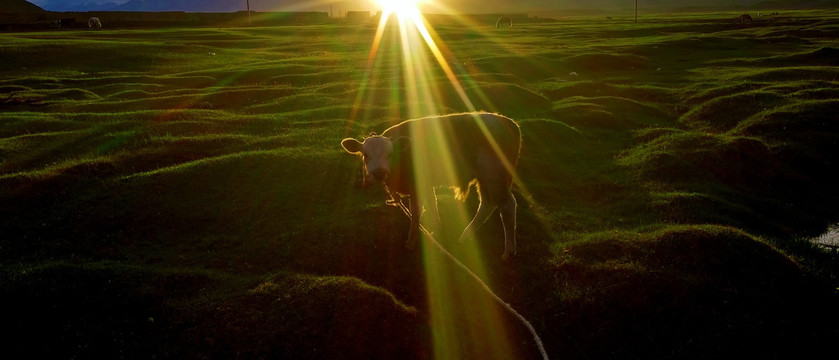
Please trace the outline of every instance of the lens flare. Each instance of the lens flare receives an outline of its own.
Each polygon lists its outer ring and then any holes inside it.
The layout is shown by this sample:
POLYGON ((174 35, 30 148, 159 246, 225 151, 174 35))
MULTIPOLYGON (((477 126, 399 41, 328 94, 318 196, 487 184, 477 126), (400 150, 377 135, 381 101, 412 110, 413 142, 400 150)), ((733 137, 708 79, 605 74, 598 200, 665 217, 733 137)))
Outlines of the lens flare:
MULTIPOLYGON (((390 92, 388 108, 410 118, 449 112, 451 106, 467 111, 477 110, 460 80, 470 78, 449 62, 455 58, 423 16, 418 7, 418 0, 376 0, 383 9, 367 60, 366 70, 351 113, 347 129, 355 121, 363 101, 375 101, 378 84, 385 78, 390 92), (446 93, 455 94, 454 99, 444 99, 446 93)), ((475 358, 516 358, 518 351, 506 326, 504 311, 477 286, 464 286, 464 274, 427 241, 423 245, 423 258, 427 289, 429 320, 435 359, 475 358)), ((444 123, 421 134, 412 134, 413 137, 434 140, 417 142, 418 148, 412 151, 418 190, 429 189, 441 178, 450 177, 455 184, 460 163, 449 154, 458 153, 458 139, 452 139, 444 123), (437 177, 433 179, 420 175, 428 173, 427 169, 435 169, 437 177)), ((499 260, 503 241, 499 242, 499 251, 484 256, 478 243, 479 239, 456 245, 456 254, 480 278, 489 279, 488 259, 499 260)), ((453 206, 448 202, 442 226, 463 229, 474 213, 464 204, 458 202, 453 206)), ((437 195, 427 190, 414 195, 432 207, 437 195)), ((500 147, 484 128, 484 134, 497 153, 501 154, 500 147)), ((486 104, 492 105, 477 87, 469 87, 486 104)), ((512 171, 512 164, 506 163, 507 169, 512 171)), ((499 158, 506 160, 506 156, 499 154, 499 158)))

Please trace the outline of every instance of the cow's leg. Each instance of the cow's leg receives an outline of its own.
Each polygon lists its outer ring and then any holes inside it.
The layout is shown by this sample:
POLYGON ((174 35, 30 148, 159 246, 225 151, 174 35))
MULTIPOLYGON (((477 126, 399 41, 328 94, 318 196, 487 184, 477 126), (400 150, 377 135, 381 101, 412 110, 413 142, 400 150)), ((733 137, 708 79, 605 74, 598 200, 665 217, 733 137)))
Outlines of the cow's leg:
POLYGON ((441 221, 437 205, 436 195, 433 188, 423 197, 422 202, 427 212, 426 221, 429 223, 428 230, 439 234, 441 229, 441 221))
POLYGON ((492 213, 498 205, 488 199, 480 201, 477 211, 475 215, 467 227, 465 228, 458 241, 462 242, 473 239, 477 230, 479 229, 492 213))
POLYGON ((420 236, 420 222, 422 215, 422 206, 421 201, 417 198, 416 193, 410 197, 409 203, 409 207, 411 214, 411 222, 410 226, 408 239, 406 243, 406 249, 411 250, 415 248, 420 236))
POLYGON ((479 198, 479 205, 476 214, 459 238, 459 242, 474 238, 476 232, 484 223, 497 207, 500 199, 497 195, 505 188, 495 176, 499 168, 503 168, 494 158, 493 154, 479 153, 477 157, 477 164, 476 171, 478 174, 476 187, 479 198))
POLYGON ((517 203, 511 191, 507 190, 507 194, 499 205, 499 208, 505 233, 505 250, 502 259, 504 262, 511 260, 516 254, 517 246, 515 237, 516 221, 516 213, 517 203))

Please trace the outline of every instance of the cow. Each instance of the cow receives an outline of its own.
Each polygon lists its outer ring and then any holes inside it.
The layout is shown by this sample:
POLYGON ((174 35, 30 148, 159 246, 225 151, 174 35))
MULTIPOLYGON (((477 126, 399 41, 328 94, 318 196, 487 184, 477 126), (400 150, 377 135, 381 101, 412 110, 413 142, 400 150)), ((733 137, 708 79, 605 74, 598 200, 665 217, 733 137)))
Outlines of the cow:
POLYGON ((739 23, 749 25, 753 23, 753 19, 750 15, 746 14, 744 14, 739 17, 739 23))
POLYGON ((99 18, 97 17, 90 17, 88 23, 89 28, 94 29, 98 29, 96 30, 102 29, 102 24, 99 18))
POLYGON ((496 23, 496 28, 499 28, 504 25, 507 25, 507 27, 512 27, 512 18, 510 17, 499 17, 496 23))
POLYGON ((409 197, 409 208, 412 215, 406 248, 413 249, 418 241, 423 207, 428 211, 432 221, 439 224, 434 187, 447 186, 453 188, 456 199, 465 200, 472 183, 476 185, 479 202, 477 213, 458 238, 460 242, 473 238, 480 226, 498 209, 504 229, 505 245, 502 261, 509 261, 516 253, 515 229, 516 225, 516 200, 512 193, 512 184, 521 144, 521 134, 518 124, 510 118, 497 114, 482 112, 474 112, 427 117, 403 121, 387 129, 379 136, 374 133, 360 141, 353 138, 342 139, 341 146, 349 153, 362 157, 364 181, 383 183, 390 193, 409 197))
POLYGON ((59 29, 75 27, 76 26, 76 22, 74 18, 64 18, 57 20, 58 26, 59 29))

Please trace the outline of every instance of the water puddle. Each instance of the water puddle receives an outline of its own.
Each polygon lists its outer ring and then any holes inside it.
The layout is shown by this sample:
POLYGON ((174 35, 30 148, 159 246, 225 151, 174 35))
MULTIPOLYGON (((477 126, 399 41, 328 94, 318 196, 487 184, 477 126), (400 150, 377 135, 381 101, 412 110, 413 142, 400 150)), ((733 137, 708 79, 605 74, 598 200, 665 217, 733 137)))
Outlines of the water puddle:
POLYGON ((811 240, 816 244, 827 249, 831 249, 835 250, 839 249, 839 224, 831 225, 825 233, 811 240))

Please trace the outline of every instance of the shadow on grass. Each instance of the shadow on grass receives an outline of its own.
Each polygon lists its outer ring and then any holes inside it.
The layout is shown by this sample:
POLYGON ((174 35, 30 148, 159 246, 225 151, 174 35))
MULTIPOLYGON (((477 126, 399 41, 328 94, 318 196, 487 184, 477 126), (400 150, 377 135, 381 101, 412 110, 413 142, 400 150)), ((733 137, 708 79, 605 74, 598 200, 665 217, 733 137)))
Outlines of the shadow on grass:
POLYGON ((563 358, 668 358, 674 356, 692 359, 713 357, 732 358, 759 356, 777 358, 818 356, 838 336, 834 324, 839 315, 831 304, 837 300, 831 290, 816 286, 816 291, 793 262, 759 240, 732 228, 709 226, 670 226, 654 231, 641 233, 616 231, 593 234, 579 242, 562 246, 553 262, 554 268, 546 274, 552 277, 558 298, 551 310, 554 320, 562 324, 547 335, 557 341, 556 346, 563 358))

